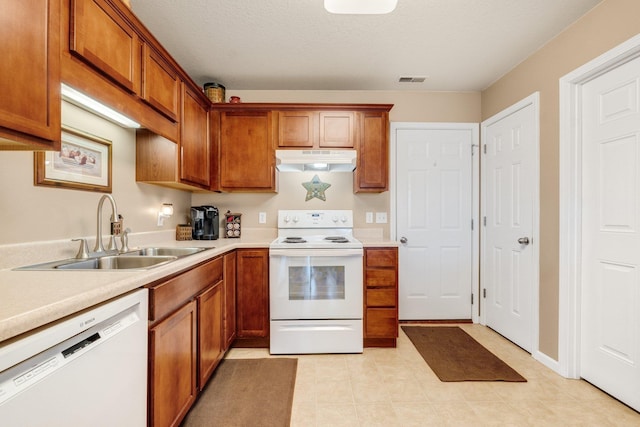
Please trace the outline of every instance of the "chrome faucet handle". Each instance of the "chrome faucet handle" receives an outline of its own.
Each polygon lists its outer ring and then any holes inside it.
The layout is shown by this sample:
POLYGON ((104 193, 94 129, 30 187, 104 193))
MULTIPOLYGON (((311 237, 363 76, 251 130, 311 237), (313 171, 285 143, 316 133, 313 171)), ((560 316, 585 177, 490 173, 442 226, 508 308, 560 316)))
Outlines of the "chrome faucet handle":
POLYGON ((84 259, 89 258, 89 251, 86 239, 82 238, 77 238, 79 239, 72 239, 72 241, 80 241, 80 247, 75 257, 77 259, 84 259))
POLYGON ((122 234, 120 236, 121 242, 121 246, 120 253, 123 253, 131 251, 130 250, 128 246, 128 235, 131 231, 131 229, 130 228, 126 228, 122 234))

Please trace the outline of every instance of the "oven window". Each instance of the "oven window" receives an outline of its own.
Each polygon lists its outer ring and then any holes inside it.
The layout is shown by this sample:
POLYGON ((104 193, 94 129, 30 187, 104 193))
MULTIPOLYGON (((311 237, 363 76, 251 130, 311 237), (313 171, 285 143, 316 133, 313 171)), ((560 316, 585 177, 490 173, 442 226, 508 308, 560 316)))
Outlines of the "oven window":
POLYGON ((289 266, 289 300, 345 300, 345 266, 307 266, 295 267, 289 266))

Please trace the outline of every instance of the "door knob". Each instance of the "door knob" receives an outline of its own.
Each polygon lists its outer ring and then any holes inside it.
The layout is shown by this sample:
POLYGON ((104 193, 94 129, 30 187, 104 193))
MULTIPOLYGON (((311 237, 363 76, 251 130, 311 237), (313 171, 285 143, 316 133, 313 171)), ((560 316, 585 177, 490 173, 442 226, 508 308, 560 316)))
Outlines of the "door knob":
POLYGON ((405 237, 401 237, 400 240, 401 243, 404 244, 408 242, 408 239, 405 237))
POLYGON ((518 243, 524 245, 528 245, 530 242, 528 237, 522 237, 518 239, 518 243))

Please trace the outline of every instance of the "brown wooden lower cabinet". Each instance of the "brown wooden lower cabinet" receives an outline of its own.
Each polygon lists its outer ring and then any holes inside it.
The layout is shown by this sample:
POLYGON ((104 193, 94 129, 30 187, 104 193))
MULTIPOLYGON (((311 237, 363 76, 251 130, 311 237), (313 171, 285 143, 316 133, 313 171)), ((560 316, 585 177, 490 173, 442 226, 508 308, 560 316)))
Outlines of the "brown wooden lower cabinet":
POLYGON ((364 257, 364 346, 395 347, 398 333, 398 248, 365 248, 364 257))
POLYGON ((202 390, 213 373, 224 354, 223 341, 223 282, 221 281, 197 297, 198 321, 198 351, 199 355, 198 360, 199 364, 198 375, 198 389, 202 390))
POLYGON ((190 301, 169 317, 150 329, 150 367, 149 371, 150 389, 150 426, 177 426, 187 413, 196 398, 196 357, 197 353, 196 336, 196 301, 190 301))
POLYGON ((269 330, 269 262, 268 249, 237 249, 237 316, 237 338, 235 346, 268 346, 269 330))
POLYGON ((232 252, 224 255, 223 263, 224 277, 224 311, 223 332, 224 350, 229 349, 236 337, 236 261, 237 257, 236 250, 232 252))
POLYGON ((175 426, 179 425, 195 401, 198 391, 202 389, 224 354, 223 343, 223 257, 221 256, 197 266, 176 276, 149 286, 150 294, 149 318, 150 322, 149 339, 149 425, 156 427, 175 426))

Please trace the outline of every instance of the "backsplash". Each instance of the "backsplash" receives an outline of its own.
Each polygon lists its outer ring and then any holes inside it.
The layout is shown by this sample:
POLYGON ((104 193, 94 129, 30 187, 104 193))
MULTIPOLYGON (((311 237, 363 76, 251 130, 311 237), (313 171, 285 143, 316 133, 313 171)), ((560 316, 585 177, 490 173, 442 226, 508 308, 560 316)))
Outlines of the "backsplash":
MULTIPOLYGON (((353 194, 353 174, 349 172, 278 172, 278 193, 203 193, 193 194, 192 201, 194 205, 213 205, 218 207, 222 218, 227 210, 242 213, 242 221, 243 227, 267 228, 277 228, 277 210, 282 209, 349 209, 354 211, 354 227, 362 229, 382 229, 385 237, 389 237, 389 224, 367 224, 365 220, 366 212, 388 212, 389 202, 389 192, 377 194, 353 194), (306 199, 308 190, 301 184, 311 181, 316 174, 322 183, 331 184, 324 192, 326 200, 316 198, 306 199), (259 223, 259 215, 262 211, 266 213, 266 224, 259 223)), ((185 220, 188 212, 183 215, 185 220)))

